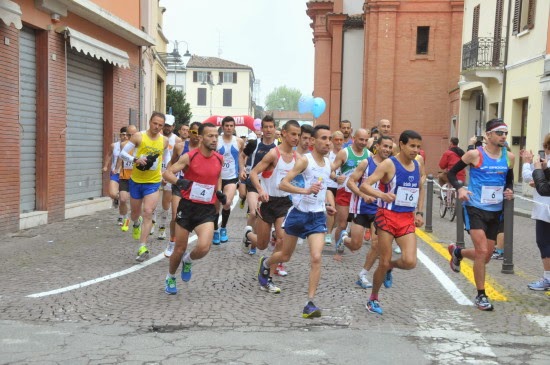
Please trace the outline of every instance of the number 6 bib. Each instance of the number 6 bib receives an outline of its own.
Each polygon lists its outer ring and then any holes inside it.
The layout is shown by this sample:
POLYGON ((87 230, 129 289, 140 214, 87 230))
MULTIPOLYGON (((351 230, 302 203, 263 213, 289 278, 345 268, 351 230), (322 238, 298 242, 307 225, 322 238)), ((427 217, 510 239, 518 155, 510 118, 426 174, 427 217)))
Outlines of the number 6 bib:
POLYGON ((498 204, 502 202, 503 200, 503 187, 497 186, 482 186, 481 197, 481 203, 484 204, 498 204))
POLYGON ((399 186, 396 196, 395 204, 400 206, 411 207, 416 207, 419 197, 419 188, 411 188, 399 186))
POLYGON ((195 182, 193 182, 191 189, 190 196, 189 196, 191 200, 207 202, 211 202, 214 191, 214 185, 203 184, 195 182))

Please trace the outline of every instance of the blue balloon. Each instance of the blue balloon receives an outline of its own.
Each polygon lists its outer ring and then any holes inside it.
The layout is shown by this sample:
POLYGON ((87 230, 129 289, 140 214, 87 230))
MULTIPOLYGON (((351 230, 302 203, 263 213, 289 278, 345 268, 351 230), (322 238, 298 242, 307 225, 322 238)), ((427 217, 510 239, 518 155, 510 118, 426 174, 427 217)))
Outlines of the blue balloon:
POLYGON ((298 110, 300 114, 312 112, 313 105, 314 101, 314 98, 310 96, 301 96, 298 102, 298 110))
POLYGON ((326 108, 326 104, 323 98, 317 97, 316 96, 313 100, 313 104, 312 111, 314 118, 317 118, 323 114, 326 108))

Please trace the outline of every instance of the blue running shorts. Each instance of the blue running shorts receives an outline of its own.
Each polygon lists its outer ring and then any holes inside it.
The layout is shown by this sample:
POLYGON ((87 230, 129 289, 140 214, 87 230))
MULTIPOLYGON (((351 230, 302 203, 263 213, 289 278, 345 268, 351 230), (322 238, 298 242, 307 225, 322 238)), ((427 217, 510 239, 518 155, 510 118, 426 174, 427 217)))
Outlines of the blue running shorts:
POLYGON ((160 182, 156 183, 137 183, 130 179, 129 184, 129 189, 130 195, 132 199, 143 199, 144 196, 152 194, 158 191, 161 183, 160 182))
POLYGON ((304 239, 308 237, 309 235, 317 233, 325 233, 327 232, 325 211, 317 212, 303 212, 293 207, 288 212, 283 225, 286 234, 298 237, 304 239))

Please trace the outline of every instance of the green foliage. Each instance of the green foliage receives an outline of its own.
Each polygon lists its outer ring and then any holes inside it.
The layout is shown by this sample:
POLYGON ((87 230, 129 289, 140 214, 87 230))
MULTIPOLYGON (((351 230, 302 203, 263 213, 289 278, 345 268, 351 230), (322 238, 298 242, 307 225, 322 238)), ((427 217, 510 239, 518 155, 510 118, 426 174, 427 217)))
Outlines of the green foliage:
POLYGON ((175 130, 177 130, 181 124, 189 124, 192 117, 191 109, 190 105, 186 100, 185 95, 182 91, 174 89, 171 85, 167 85, 166 96, 166 100, 167 112, 171 106, 172 108, 172 113, 175 117, 176 122, 175 125, 175 130))
POLYGON ((298 109, 298 102, 302 94, 298 89, 293 88, 289 88, 285 86, 280 86, 282 87, 275 88, 271 93, 267 95, 266 100, 266 110, 274 110, 297 111, 298 109))

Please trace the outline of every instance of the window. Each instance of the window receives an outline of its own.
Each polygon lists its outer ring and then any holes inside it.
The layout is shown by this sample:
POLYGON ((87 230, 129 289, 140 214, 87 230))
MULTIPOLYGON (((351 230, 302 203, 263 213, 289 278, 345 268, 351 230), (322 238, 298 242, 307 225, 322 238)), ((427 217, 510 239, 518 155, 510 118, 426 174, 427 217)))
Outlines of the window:
POLYGON ((198 92, 197 97, 197 105, 200 106, 206 106, 206 88, 198 88, 197 91, 198 92))
POLYGON ((428 51, 430 27, 428 26, 420 26, 417 28, 416 54, 420 54, 424 55, 428 54, 428 51))
POLYGON ((517 34, 525 30, 528 30, 534 28, 534 23, 536 11, 536 0, 515 0, 514 10, 513 27, 513 33, 517 34))
POLYGON ((207 82, 208 78, 208 73, 204 71, 193 71, 193 82, 198 82, 202 83, 203 82, 207 82))
POLYGON ((232 89, 223 89, 223 106, 226 107, 231 107, 232 105, 232 89))

